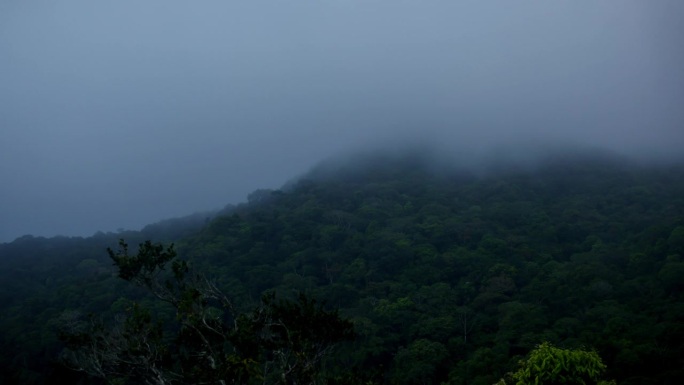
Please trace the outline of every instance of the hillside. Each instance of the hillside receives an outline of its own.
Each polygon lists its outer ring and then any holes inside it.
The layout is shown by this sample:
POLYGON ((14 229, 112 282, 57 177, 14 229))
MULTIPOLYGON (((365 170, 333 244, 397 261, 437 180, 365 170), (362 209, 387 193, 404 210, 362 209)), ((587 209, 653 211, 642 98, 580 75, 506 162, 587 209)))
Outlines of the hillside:
POLYGON ((274 290, 286 297, 300 291, 340 309, 340 314, 354 322, 359 338, 337 351, 336 362, 358 373, 358 380, 397 384, 491 384, 516 367, 516 362, 543 340, 565 347, 595 348, 608 366, 607 376, 623 384, 653 384, 682 383, 684 348, 684 169, 672 166, 639 166, 608 157, 554 159, 534 167, 492 170, 476 174, 436 165, 421 158, 374 158, 352 163, 335 163, 324 165, 278 191, 260 190, 250 195, 250 203, 231 208, 206 223, 199 219, 184 231, 171 231, 172 225, 156 227, 166 232, 129 232, 122 234, 100 234, 86 239, 24 237, 0 246, 1 363, 6 382, 53 383, 67 373, 51 363, 61 349, 54 332, 54 321, 64 309, 80 309, 110 317, 123 310, 126 297, 148 302, 141 292, 117 280, 104 250, 122 237, 132 244, 147 240, 175 242, 180 254, 212 279, 241 306, 248 307, 265 291, 274 290))

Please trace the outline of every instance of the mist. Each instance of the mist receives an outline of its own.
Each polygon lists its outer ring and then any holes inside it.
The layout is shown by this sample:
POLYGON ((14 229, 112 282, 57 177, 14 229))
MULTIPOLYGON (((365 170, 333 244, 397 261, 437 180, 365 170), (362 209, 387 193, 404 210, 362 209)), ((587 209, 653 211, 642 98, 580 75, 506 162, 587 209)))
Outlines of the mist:
POLYGON ((114 1, 8 1, 0 2, 0 241, 23 235, 90 235, 99 230, 136 229, 158 220, 244 201, 248 193, 258 188, 277 188, 325 158, 362 149, 391 148, 417 142, 474 158, 512 148, 533 149, 575 146, 596 148, 647 161, 679 158, 684 144, 684 23, 684 3, 678 0, 601 2, 581 1, 528 2, 368 1, 114 1))

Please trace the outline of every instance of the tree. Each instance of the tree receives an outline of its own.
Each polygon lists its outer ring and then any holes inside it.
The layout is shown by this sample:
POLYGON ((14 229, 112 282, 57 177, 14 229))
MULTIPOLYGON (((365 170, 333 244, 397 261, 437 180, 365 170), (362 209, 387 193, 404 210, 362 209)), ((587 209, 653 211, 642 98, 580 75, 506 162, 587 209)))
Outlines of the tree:
MULTIPOLYGON (((512 383, 519 385, 575 384, 588 385, 592 384, 603 385, 615 384, 615 383, 599 380, 606 368, 598 354, 593 351, 587 351, 579 349, 564 349, 555 347, 548 342, 544 342, 531 352, 526 360, 520 362, 520 369, 511 375, 512 383)), ((506 384, 503 379, 498 384, 506 384)))
POLYGON ((149 290, 155 297, 171 306, 175 311, 175 321, 168 325, 154 318, 151 311, 134 303, 125 315, 118 317, 110 328, 93 316, 87 321, 77 312, 64 312, 61 321, 61 335, 68 348, 62 353, 63 360, 70 367, 100 378, 111 384, 153 384, 158 385, 195 383, 202 384, 314 384, 319 380, 321 359, 330 353, 333 346, 340 341, 351 339, 354 335, 351 322, 341 319, 336 311, 327 311, 317 302, 302 295, 295 302, 275 298, 275 294, 267 294, 252 312, 238 313, 228 298, 211 282, 199 275, 191 274, 187 262, 177 259, 173 245, 168 247, 148 241, 140 245, 136 255, 129 255, 128 245, 121 239, 117 253, 108 248, 109 255, 119 270, 119 277, 149 290))
POLYGON ((425 385, 435 383, 434 379, 438 376, 436 372, 442 363, 448 356, 448 352, 445 346, 439 342, 431 341, 427 339, 419 339, 412 342, 408 347, 399 349, 395 357, 395 381, 400 384, 418 384, 425 385))

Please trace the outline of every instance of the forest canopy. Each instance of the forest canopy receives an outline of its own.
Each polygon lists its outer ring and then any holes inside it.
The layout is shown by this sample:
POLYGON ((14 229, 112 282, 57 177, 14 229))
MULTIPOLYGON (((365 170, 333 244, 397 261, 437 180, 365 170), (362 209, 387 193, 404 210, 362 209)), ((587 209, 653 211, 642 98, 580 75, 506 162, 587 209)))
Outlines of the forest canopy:
MULTIPOLYGON (((684 304, 684 172, 681 167, 642 167, 608 159, 583 159, 551 163, 532 169, 510 169, 478 174, 438 170, 419 163, 388 159, 352 169, 343 166, 305 177, 277 191, 259 190, 250 203, 233 207, 176 232, 168 223, 158 238, 149 233, 98 234, 88 238, 22 238, 0 246, 2 381, 31 384, 86 381, 57 362, 65 347, 58 339, 58 323, 65 314, 96 314, 107 321, 132 312, 134 303, 164 322, 177 316, 173 306, 163 306, 145 290, 120 279, 105 250, 124 238, 131 244, 144 244, 146 239, 175 244, 173 251, 229 298, 238 315, 269 307, 260 300, 274 290, 285 303, 301 306, 314 300, 352 323, 358 338, 338 345, 334 357, 321 362, 321 372, 330 383, 425 384, 492 384, 519 369, 519 363, 545 341, 560 349, 595 351, 607 368, 603 376, 622 384, 658 384, 683 382, 684 304), (296 293, 303 293, 307 299, 303 304, 296 293)), ((182 264, 164 271, 169 274, 186 271, 182 264)))

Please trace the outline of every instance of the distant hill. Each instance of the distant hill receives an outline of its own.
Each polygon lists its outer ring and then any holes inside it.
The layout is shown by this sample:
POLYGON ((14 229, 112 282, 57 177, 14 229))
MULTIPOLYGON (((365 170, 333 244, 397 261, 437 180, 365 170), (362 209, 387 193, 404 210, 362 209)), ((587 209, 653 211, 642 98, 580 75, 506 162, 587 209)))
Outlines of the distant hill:
POLYGON ((52 361, 61 350, 52 326, 64 309, 80 309, 110 317, 123 310, 124 298, 149 301, 141 292, 118 281, 103 249, 115 246, 119 237, 134 245, 146 239, 175 243, 181 255, 210 277, 242 307, 249 307, 264 291, 275 290, 285 296, 301 291, 339 308, 342 315, 354 321, 359 339, 340 350, 328 370, 354 368, 358 381, 398 384, 491 384, 516 367, 517 362, 538 343, 547 340, 559 346, 595 348, 608 366, 608 376, 623 384, 684 383, 684 260, 684 169, 680 166, 643 166, 609 156, 579 155, 554 157, 540 163, 472 169, 452 165, 421 155, 377 155, 327 162, 278 190, 259 190, 250 195, 249 202, 220 212, 150 225, 139 232, 100 234, 87 238, 22 238, 0 246, 0 363, 5 383, 51 383, 69 376, 52 361))

